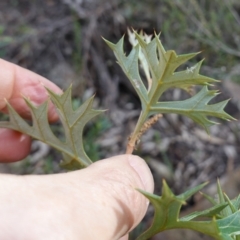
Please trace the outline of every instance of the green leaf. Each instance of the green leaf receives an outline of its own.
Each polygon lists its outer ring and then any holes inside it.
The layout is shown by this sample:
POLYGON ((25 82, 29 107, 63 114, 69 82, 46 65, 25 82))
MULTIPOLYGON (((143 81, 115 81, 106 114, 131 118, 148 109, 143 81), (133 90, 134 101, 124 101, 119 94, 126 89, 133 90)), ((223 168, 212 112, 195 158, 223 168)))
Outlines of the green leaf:
POLYGON ((201 217, 217 217, 220 212, 229 204, 226 203, 223 203, 216 205, 208 209, 201 211, 196 211, 185 216, 179 219, 182 221, 189 221, 196 218, 201 217))
MULTIPOLYGON (((140 116, 139 121, 132 136, 135 141, 137 134, 148 117, 154 114, 165 113, 175 113, 184 115, 190 118, 199 124, 208 132, 211 125, 215 124, 215 122, 208 119, 208 117, 215 117, 227 120, 233 120, 234 118, 227 114, 224 110, 228 100, 222 102, 209 105, 211 99, 218 94, 216 91, 209 91, 207 86, 219 81, 212 78, 199 74, 200 70, 203 61, 198 62, 197 64, 182 71, 177 71, 178 68, 197 55, 199 53, 194 53, 178 55, 172 50, 166 51, 159 39, 159 35, 155 34, 154 38, 150 42, 148 37, 148 41, 144 38, 143 34, 139 34, 135 32, 134 46, 128 56, 125 55, 123 48, 124 37, 116 44, 111 43, 105 39, 106 42, 113 51, 117 59, 119 64, 137 92, 142 104, 142 113, 140 116), (164 92, 171 88, 180 88, 188 91, 193 85, 204 85, 203 89, 195 95, 183 101, 163 102, 159 100, 164 92), (144 68, 145 76, 151 76, 150 80, 143 82, 140 75, 139 65, 139 61, 149 65, 144 68), (148 68, 149 74, 146 72, 148 68), (148 88, 144 86, 148 84, 148 88)), ((131 40, 133 37, 130 33, 131 40)))
POLYGON ((90 98, 83 103, 77 110, 73 110, 72 106, 71 91, 71 85, 62 95, 58 95, 47 88, 51 100, 55 106, 64 129, 65 137, 65 141, 59 140, 53 133, 50 127, 47 114, 48 102, 44 103, 38 107, 34 106, 31 101, 25 98, 25 101, 31 111, 32 121, 32 126, 27 123, 14 109, 8 102, 7 104, 10 118, 10 122, 0 122, 0 127, 5 128, 10 128, 28 135, 45 143, 62 152, 63 156, 62 166, 68 169, 78 169, 87 166, 92 163, 84 151, 82 138, 84 126, 94 117, 100 114, 102 111, 92 109, 93 97, 90 98))
MULTIPOLYGON (((165 230, 176 229, 189 229, 203 233, 212 237, 217 240, 231 240, 235 239, 234 236, 238 236, 240 233, 240 210, 227 216, 221 216, 224 218, 216 220, 216 218, 222 211, 224 209, 230 205, 228 201, 221 202, 210 208, 202 211, 190 213, 189 215, 180 218, 179 215, 181 207, 186 203, 186 200, 206 185, 206 183, 200 185, 194 188, 189 190, 182 194, 175 196, 168 186, 166 182, 163 180, 162 196, 158 196, 153 194, 148 193, 142 190, 137 190, 149 199, 155 210, 153 222, 149 229, 147 230, 138 237, 137 240, 145 240, 149 239, 156 234, 165 230), (211 220, 199 221, 191 221, 194 219, 200 217, 207 217, 211 220)), ((238 200, 231 200, 232 204, 239 204, 238 200)))
POLYGON ((219 230, 222 235, 223 239, 232 239, 231 236, 233 236, 240 235, 240 210, 229 216, 224 218, 224 219, 217 220, 217 224, 219 228, 219 230))
POLYGON ((200 53, 193 53, 181 55, 177 55, 175 51, 172 50, 166 51, 163 46, 159 39, 159 35, 155 34, 155 38, 149 43, 146 43, 142 37, 135 32, 136 36, 138 40, 142 50, 148 62, 153 82, 149 96, 155 101, 159 101, 158 100, 163 92, 172 87, 177 87, 182 88, 186 90, 189 86, 196 85, 205 85, 211 83, 217 82, 217 80, 200 75, 199 72, 202 62, 202 60, 194 66, 183 71, 178 72, 174 73, 177 68, 200 53))
POLYGON ((104 40, 113 51, 118 61, 118 63, 121 67, 124 72, 129 78, 134 88, 138 94, 143 105, 144 105, 147 100, 147 90, 145 86, 144 85, 139 73, 138 59, 139 53, 139 45, 135 46, 132 50, 128 56, 127 57, 123 51, 123 44, 124 38, 121 38, 117 44, 114 44, 110 42, 105 39, 104 40))
POLYGON ((204 193, 200 192, 201 194, 202 195, 211 203, 214 205, 217 205, 218 203, 215 199, 208 195, 204 193))
POLYGON ((228 100, 223 101, 215 104, 208 105, 209 101, 218 94, 217 91, 213 90, 209 91, 206 85, 197 94, 190 98, 182 101, 164 102, 159 102, 151 107, 151 113, 159 113, 157 112, 166 113, 175 113, 184 115, 190 118, 199 124, 209 133, 209 127, 217 122, 212 121, 207 118, 208 116, 221 118, 225 120, 234 120, 234 118, 227 114, 224 110, 225 107, 228 102, 228 100))
POLYGON ((235 209, 239 210, 240 208, 240 195, 238 195, 238 197, 232 201, 232 205, 233 204, 235 209))
MULTIPOLYGON (((215 239, 222 239, 218 233, 218 226, 215 220, 207 221, 190 221, 186 218, 179 218, 180 208, 181 210, 182 205, 186 204, 186 200, 201 189, 207 184, 205 183, 193 188, 178 196, 175 196, 172 192, 164 180, 163 182, 162 196, 158 196, 153 194, 148 193, 142 190, 137 190, 149 199, 155 210, 153 222, 150 228, 145 232, 138 237, 137 240, 144 240, 148 239, 153 236, 159 232, 166 230, 177 228, 182 228, 195 230, 213 237, 218 237, 215 239)), ((215 211, 218 213, 223 206, 216 207, 215 211)), ((212 208, 208 211, 214 213, 212 208)))

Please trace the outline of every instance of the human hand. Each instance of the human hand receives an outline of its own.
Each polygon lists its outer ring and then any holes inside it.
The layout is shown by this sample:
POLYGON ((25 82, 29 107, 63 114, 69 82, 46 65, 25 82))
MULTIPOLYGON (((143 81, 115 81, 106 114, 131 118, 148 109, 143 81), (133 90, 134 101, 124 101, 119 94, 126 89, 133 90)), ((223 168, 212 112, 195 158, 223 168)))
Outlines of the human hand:
POLYGON ((139 188, 152 193, 153 187, 153 183, 152 176, 145 162, 138 157, 131 155, 122 155, 108 159, 99 161, 82 170, 66 173, 51 175, 33 176, 35 175, 23 176, 0 175, 0 239, 11 240, 31 240, 29 239, 40 240, 44 239, 51 240, 61 239, 64 240, 109 240, 128 239, 127 233, 135 227, 141 220, 145 214, 148 205, 147 199, 133 188, 139 188))
MULTIPOLYGON (((42 239, 67 239, 76 240, 81 239, 85 240, 97 239, 101 240, 128 239, 127 233, 139 223, 144 215, 148 206, 146 198, 133 188, 139 188, 149 192, 153 192, 153 180, 149 169, 144 161, 136 156, 128 155, 122 155, 94 163, 84 170, 52 175, 38 176, 24 176, 0 175, 0 239, 22 239, 26 240, 31 239, 37 240, 42 239)), ((42 83, 56 92, 61 92, 58 88, 43 78, 33 73, 1 60, 0 61, 0 109, 6 110, 3 98, 6 98, 21 115, 28 117, 28 111, 22 100, 22 95, 27 96, 38 105, 46 99, 47 95, 42 83)), ((16 139, 15 133, 7 130, 0 130, 0 136, 0 157, 9 156, 6 161, 20 160, 12 152, 17 149, 26 155, 30 147, 30 139, 26 136, 22 135, 16 139), (8 142, 10 148, 6 147, 4 142, 8 142), (6 140, 1 140, 4 135, 6 140)), ((54 108, 50 106, 49 113, 49 119, 54 122, 57 118, 54 108)))
MULTIPOLYGON (((47 92, 45 86, 57 93, 63 92, 55 85, 51 82, 44 78, 30 71, 8 62, 0 59, 0 111, 7 113, 6 100, 13 106, 20 115, 26 118, 30 118, 30 113, 26 104, 23 97, 29 98, 35 105, 39 105, 48 98, 47 92)), ((0 129, 0 162, 9 162, 16 161, 20 160, 24 158, 29 154, 31 143, 31 139, 30 137, 15 131, 8 129, 0 129)), ((58 117, 54 108, 53 104, 50 103, 48 115, 51 122, 56 121, 58 117)))

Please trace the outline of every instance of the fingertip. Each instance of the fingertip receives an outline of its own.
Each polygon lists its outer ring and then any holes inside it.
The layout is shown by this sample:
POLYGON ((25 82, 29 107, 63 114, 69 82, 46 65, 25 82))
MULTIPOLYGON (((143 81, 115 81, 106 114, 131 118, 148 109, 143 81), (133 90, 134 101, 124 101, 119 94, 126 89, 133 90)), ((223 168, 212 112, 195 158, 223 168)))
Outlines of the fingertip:
POLYGON ((154 182, 152 174, 145 160, 144 160, 138 156, 129 154, 120 155, 116 156, 96 162, 87 168, 95 168, 96 174, 102 173, 102 177, 107 177, 112 178, 116 180, 117 179, 120 181, 130 181, 130 184, 136 188, 142 189, 148 192, 153 192, 154 188, 154 182), (124 178, 125 174, 127 177, 124 178))
POLYGON ((116 219, 113 218, 112 222, 118 222, 118 228, 121 229, 122 236, 131 230, 141 221, 145 214, 149 203, 148 199, 135 189, 142 189, 149 192, 153 192, 154 184, 151 172, 145 161, 141 157, 130 155, 120 155, 96 162, 86 169, 85 173, 88 177, 89 181, 99 189, 104 188, 102 191, 107 193, 107 195, 112 197, 108 197, 109 206, 114 206, 113 208, 118 210, 118 214, 115 215, 116 219), (120 224, 125 223, 125 228, 120 224))
POLYGON ((11 162, 19 161, 23 159, 28 156, 29 153, 31 148, 31 137, 28 136, 19 132, 9 129, 0 129, 0 162, 4 163, 11 162))
POLYGON ((137 156, 133 155, 128 155, 128 157, 127 159, 130 165, 138 175, 144 187, 144 190, 152 193, 154 189, 154 182, 152 174, 148 166, 145 161, 141 158, 137 156))

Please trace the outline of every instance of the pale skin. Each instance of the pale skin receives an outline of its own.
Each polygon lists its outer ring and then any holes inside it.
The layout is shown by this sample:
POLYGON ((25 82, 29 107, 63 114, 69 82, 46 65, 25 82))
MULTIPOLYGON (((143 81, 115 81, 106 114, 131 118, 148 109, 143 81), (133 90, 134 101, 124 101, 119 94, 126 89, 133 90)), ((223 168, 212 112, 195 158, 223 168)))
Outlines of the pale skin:
MULTIPOLYGON (((136 156, 130 155, 122 155, 100 161, 83 170, 51 175, 45 175, 17 176, 5 174, 0 174, 0 239, 9 240, 40 240, 44 239, 53 240, 77 240, 81 239, 92 240, 124 240, 128 239, 128 232, 139 223, 145 214, 148 204, 147 200, 134 189, 139 188, 149 192, 153 192, 153 179, 151 173, 144 160, 136 156)), ((21 96, 29 97, 35 104, 39 104, 48 98, 44 85, 58 93, 62 93, 59 88, 46 79, 34 73, 0 59, 0 110, 6 112, 6 100, 10 102, 13 106, 22 116, 29 118, 29 112, 21 96)), ((0 129, 0 162, 9 162, 18 161, 27 156, 30 150, 31 140, 28 136, 6 129, 0 129)), ((53 105, 49 105, 49 121, 56 121, 58 118, 53 105)))

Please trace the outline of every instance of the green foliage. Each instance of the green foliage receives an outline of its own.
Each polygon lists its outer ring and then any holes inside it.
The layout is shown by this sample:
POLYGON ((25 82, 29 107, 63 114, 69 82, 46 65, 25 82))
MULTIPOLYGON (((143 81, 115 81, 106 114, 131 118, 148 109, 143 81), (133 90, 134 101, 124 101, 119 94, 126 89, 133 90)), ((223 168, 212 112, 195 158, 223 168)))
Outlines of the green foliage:
POLYGON ((93 97, 90 98, 81 105, 75 112, 72 107, 71 90, 70 86, 62 95, 58 95, 49 90, 48 90, 51 100, 55 105, 65 133, 65 140, 64 142, 58 139, 53 133, 49 125, 47 113, 48 101, 36 108, 28 99, 24 100, 29 107, 32 115, 33 126, 29 125, 8 103, 8 109, 10 118, 10 122, 1 122, 0 127, 13 129, 29 135, 34 138, 39 140, 49 145, 62 152, 63 157, 62 166, 68 169, 77 169, 88 166, 92 162, 84 152, 82 136, 84 127, 92 118, 100 114, 102 111, 92 109, 93 97))
POLYGON ((206 197, 214 202, 214 206, 199 212, 194 212, 186 216, 180 218, 179 215, 182 205, 186 204, 186 200, 194 194, 203 188, 207 184, 202 184, 189 190, 182 194, 177 196, 174 195, 168 186, 165 181, 163 181, 162 196, 159 196, 140 190, 139 191, 150 200, 155 210, 154 220, 151 227, 136 239, 139 240, 144 240, 148 239, 157 233, 165 230, 176 229, 189 229, 203 233, 212 237, 217 240, 231 240, 240 234, 240 227, 239 223, 240 215, 239 209, 240 203, 240 195, 236 200, 230 201, 226 195, 222 191, 218 183, 218 196, 219 200, 216 202, 211 197, 206 195, 206 197), (209 220, 192 220, 200 217, 210 218, 209 220))
MULTIPOLYGON (((129 55, 126 56, 123 49, 124 37, 116 45, 106 40, 105 40, 114 53, 120 66, 126 75, 139 96, 142 106, 142 110, 135 128, 133 132, 130 136, 126 152, 132 153, 137 144, 141 135, 165 113, 174 113, 183 115, 188 117, 203 127, 208 132, 211 125, 216 123, 208 118, 210 117, 219 118, 226 120, 232 120, 234 119, 223 110, 228 100, 212 104, 208 104, 218 93, 207 88, 218 81, 200 74, 201 61, 191 67, 184 70, 177 70, 189 60, 196 56, 198 53, 178 55, 172 50, 166 51, 159 39, 159 35, 155 34, 153 39, 146 34, 129 31, 129 35, 130 41, 133 47, 129 55), (179 88, 191 93, 191 88, 196 85, 202 86, 202 88, 198 93, 185 100, 179 101, 171 101, 167 102, 161 101, 162 94, 171 88, 179 88), (146 78, 146 82, 142 80, 142 76, 140 67, 142 68, 146 78)), ((10 122, 1 122, 0 127, 9 128, 22 132, 48 144, 62 152, 63 158, 62 166, 68 169, 77 169, 88 166, 92 161, 85 152, 84 147, 83 134, 84 126, 94 117, 100 114, 102 111, 92 109, 93 101, 93 97, 89 98, 78 109, 73 109, 73 105, 71 97, 71 86, 62 95, 58 95, 47 89, 51 100, 55 106, 64 129, 65 137, 64 141, 59 140, 52 131, 48 122, 47 110, 48 106, 48 101, 36 108, 27 98, 25 101, 31 112, 33 124, 31 125, 27 122, 14 110, 12 106, 8 103, 8 107, 10 122)), ((210 208, 199 212, 195 212, 181 218, 179 216, 180 209, 187 199, 205 186, 205 184, 200 185, 187 191, 181 195, 175 196, 164 180, 163 182, 162 196, 157 196, 138 189, 142 194, 148 198, 153 205, 155 210, 154 220, 151 227, 144 233, 138 237, 138 240, 148 239, 155 234, 162 231, 175 228, 188 228, 208 235, 218 240, 238 239, 238 235, 240 232, 240 227, 238 223, 240 219, 239 207, 240 205, 240 196, 235 200, 230 200, 223 192, 218 183, 218 202, 205 194, 205 197, 214 205, 210 208), (202 217, 206 217, 210 220, 195 220, 202 217)))
MULTIPOLYGON (((116 45, 106 40, 106 42, 113 51, 117 59, 120 66, 132 84, 138 95, 141 101, 142 107, 142 111, 137 124, 135 130, 131 136, 129 147, 127 152, 132 152, 132 149, 138 140, 138 135, 147 119, 154 114, 165 113, 173 113, 185 115, 204 127, 207 132, 209 132, 209 127, 215 123, 207 118, 210 116, 221 118, 227 120, 232 120, 234 119, 223 110, 228 101, 224 101, 219 103, 208 105, 209 102, 218 92, 213 90, 209 91, 207 87, 218 80, 204 76, 199 73, 202 61, 199 62, 194 66, 182 71, 176 71, 180 66, 197 55, 199 53, 194 53, 181 55, 177 55, 175 51, 172 50, 166 51, 161 42, 158 35, 155 34, 154 38, 150 41, 147 35, 140 34, 140 35, 134 32, 137 42, 128 56, 124 53, 123 46, 124 39, 122 38, 116 45), (163 102, 159 100, 164 92, 173 87, 183 89, 189 92, 194 85, 202 85, 204 86, 200 92, 194 96, 182 101, 163 102), (147 77, 147 88, 145 85, 140 75, 139 60, 144 65, 148 65, 145 71, 146 76, 151 76, 151 80, 147 77)), ((132 37, 130 33, 130 40, 132 37)))

